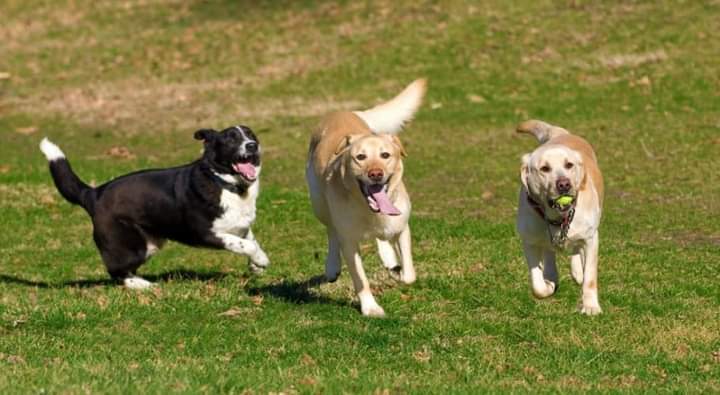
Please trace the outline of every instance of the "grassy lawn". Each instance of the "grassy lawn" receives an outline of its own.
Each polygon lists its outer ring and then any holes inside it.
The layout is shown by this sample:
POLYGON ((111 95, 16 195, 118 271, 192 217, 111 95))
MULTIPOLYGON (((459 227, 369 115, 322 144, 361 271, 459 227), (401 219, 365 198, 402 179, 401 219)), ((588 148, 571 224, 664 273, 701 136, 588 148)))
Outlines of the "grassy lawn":
POLYGON ((282 393, 630 392, 720 392, 720 206, 717 170, 720 147, 720 74, 718 70, 720 1, 677 1, 441 1, 312 2, 308 1, 67 1, 5 0, 0 7, 0 306, 0 393, 282 393), (248 274, 246 260, 230 253, 188 248, 171 242, 140 271, 160 286, 152 292, 133 292, 111 284, 92 241, 90 223, 84 211, 63 201, 53 186, 38 143, 44 135, 59 143, 82 179, 99 183, 134 169, 178 165, 197 158, 201 147, 191 134, 201 127, 227 127, 241 122, 255 129, 266 151, 255 233, 273 263, 261 277, 248 274), (333 285, 313 281, 324 271, 325 231, 312 215, 303 174, 309 134, 321 115, 336 109, 363 109, 395 94, 408 82, 423 75, 430 83, 426 102, 402 138, 409 153, 404 170, 414 209, 411 221, 418 282, 402 287, 383 270, 372 246, 367 244, 365 266, 387 319, 361 317, 347 272, 333 285), (581 292, 570 277, 568 259, 560 259, 561 287, 554 297, 538 302, 530 294, 524 260, 514 226, 521 155, 536 146, 532 138, 513 135, 516 123, 534 117, 568 128, 595 144, 607 190, 600 248, 600 317, 584 317, 574 311, 581 292))

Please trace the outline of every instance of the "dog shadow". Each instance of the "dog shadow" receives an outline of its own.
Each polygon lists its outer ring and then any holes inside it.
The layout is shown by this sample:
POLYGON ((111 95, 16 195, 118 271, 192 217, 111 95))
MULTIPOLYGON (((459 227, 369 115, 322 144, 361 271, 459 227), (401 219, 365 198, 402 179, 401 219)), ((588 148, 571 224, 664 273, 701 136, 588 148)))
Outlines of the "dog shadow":
POLYGON ((310 291, 310 290, 328 282, 324 275, 316 275, 304 281, 291 281, 281 280, 280 282, 257 287, 246 287, 246 292, 250 295, 259 295, 270 296, 282 299, 289 303, 298 304, 318 303, 325 304, 333 304, 341 306, 347 306, 349 302, 345 302, 320 295, 310 291))
MULTIPOLYGON (((249 284, 244 287, 247 294, 252 296, 257 295, 271 296, 293 304, 307 304, 311 303, 330 304, 341 306, 357 306, 349 301, 333 299, 313 292, 310 290, 328 282, 324 275, 316 275, 304 281, 289 281, 285 280, 262 286, 250 286, 249 284)), ((119 281, 110 278, 74 280, 54 283, 50 282, 30 280, 0 273, 0 283, 11 284, 47 289, 58 288, 88 288, 114 286, 119 285, 119 281)), ((232 274, 221 272, 199 272, 191 270, 180 269, 168 271, 158 274, 143 274, 142 278, 155 283, 160 283, 172 281, 200 281, 205 282, 218 281, 232 274)))
MULTIPOLYGON (((96 279, 89 279, 66 281, 57 283, 29 280, 18 277, 8 275, 0 274, 0 283, 13 284, 30 287, 45 288, 87 288, 116 285, 120 284, 119 280, 114 280, 110 278, 96 279)), ((230 274, 219 272, 199 272, 191 270, 180 269, 169 271, 154 275, 150 274, 141 276, 145 279, 152 282, 165 282, 177 280, 191 280, 207 282, 221 280, 230 274)))

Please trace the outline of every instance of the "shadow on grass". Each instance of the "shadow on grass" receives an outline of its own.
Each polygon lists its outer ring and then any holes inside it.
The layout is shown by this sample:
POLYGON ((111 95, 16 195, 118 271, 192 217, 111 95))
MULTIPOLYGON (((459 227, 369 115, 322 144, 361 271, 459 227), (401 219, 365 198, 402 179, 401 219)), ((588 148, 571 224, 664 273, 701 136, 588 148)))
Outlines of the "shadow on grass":
MULTIPOLYGON (((0 283, 15 284, 31 287, 46 288, 64 288, 68 287, 87 288, 102 286, 117 285, 121 282, 109 278, 97 279, 74 280, 56 283, 52 283, 41 281, 35 281, 7 275, 0 274, 0 283)), ((221 272, 199 272, 181 269, 170 271, 155 275, 150 274, 141 276, 145 279, 152 282, 164 282, 176 280, 182 280, 213 281, 222 279, 229 274, 221 272)))
POLYGON ((348 302, 337 300, 324 296, 318 295, 310 291, 311 288, 317 287, 327 282, 325 275, 318 275, 304 281, 289 281, 283 280, 280 282, 258 287, 247 287, 246 290, 249 295, 268 295, 296 304, 316 303, 333 304, 341 306, 349 306, 348 302))

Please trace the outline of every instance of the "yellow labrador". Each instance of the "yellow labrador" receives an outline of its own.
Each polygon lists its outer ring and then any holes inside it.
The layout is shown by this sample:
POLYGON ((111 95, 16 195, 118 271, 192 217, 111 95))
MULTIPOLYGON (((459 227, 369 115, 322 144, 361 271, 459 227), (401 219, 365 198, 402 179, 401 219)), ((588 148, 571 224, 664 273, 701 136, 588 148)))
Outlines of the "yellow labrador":
POLYGON ((414 282, 416 277, 412 259, 410 230, 408 224, 411 206, 408 194, 402 180, 404 150, 397 134, 412 117, 420 106, 426 90, 426 81, 422 79, 413 82, 394 99, 365 111, 335 112, 325 117, 311 138, 306 173, 314 214, 327 227, 328 247, 325 275, 329 282, 335 281, 340 273, 341 254, 346 261, 364 316, 384 316, 384 311, 372 295, 359 253, 359 243, 365 239, 376 239, 379 253, 384 266, 401 281, 408 284, 414 282))
POLYGON ((604 189, 603 180, 593 149, 587 141, 571 134, 567 130, 536 120, 531 120, 518 125, 517 132, 535 135, 541 145, 531 153, 523 156, 521 170, 521 185, 517 225, 517 229, 522 240, 533 293, 538 298, 548 297, 556 291, 558 277, 555 261, 556 250, 571 253, 571 274, 578 284, 582 284, 582 299, 578 309, 582 314, 592 315, 601 314, 597 286, 597 273, 599 240, 598 229, 601 217, 604 189), (558 204, 557 199, 561 196, 573 197, 570 204, 558 204))

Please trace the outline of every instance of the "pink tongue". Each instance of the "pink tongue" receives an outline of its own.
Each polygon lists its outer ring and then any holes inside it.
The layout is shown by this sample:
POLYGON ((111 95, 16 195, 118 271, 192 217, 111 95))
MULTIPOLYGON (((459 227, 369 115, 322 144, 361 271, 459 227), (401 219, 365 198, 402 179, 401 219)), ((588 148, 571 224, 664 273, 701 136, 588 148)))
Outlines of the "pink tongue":
POLYGON ((368 188, 369 192, 376 203, 380 212, 384 214, 393 216, 401 214, 400 210, 393 205, 388 196, 385 192, 382 185, 373 185, 368 188))
POLYGON ((254 180, 256 177, 256 170, 254 166, 250 163, 233 163, 233 169, 237 172, 241 174, 249 180, 254 180))

